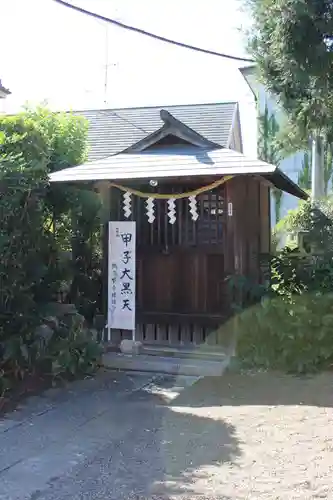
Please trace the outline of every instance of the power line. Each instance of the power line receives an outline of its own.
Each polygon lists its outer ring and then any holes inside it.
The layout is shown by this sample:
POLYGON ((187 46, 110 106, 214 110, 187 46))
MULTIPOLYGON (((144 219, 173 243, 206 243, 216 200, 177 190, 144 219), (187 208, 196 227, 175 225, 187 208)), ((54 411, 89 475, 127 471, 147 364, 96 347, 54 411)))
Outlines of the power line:
POLYGON ((253 59, 234 56, 194 46, 174 40, 161 36, 127 24, 121 22, 87 10, 67 2, 63 0, 53 0, 57 3, 81 13, 114 25, 121 28, 167 43, 201 53, 229 59, 238 61, 254 63, 255 62, 253 59))

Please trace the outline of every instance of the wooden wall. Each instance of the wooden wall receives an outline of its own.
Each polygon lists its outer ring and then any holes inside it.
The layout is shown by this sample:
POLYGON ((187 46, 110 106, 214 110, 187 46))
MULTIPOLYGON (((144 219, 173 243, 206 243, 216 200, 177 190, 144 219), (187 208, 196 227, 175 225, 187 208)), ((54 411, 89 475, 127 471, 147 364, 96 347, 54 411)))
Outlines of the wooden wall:
MULTIPOLYGON (((223 214, 216 214, 214 220, 208 220, 202 225, 204 218, 201 211, 201 225, 181 216, 188 210, 186 204, 178 204, 177 222, 174 226, 170 226, 160 206, 156 208, 157 219, 154 226, 149 225, 144 211, 138 209, 145 200, 135 200, 132 219, 137 220, 138 241, 137 254, 137 338, 148 343, 171 344, 199 344, 208 340, 213 344, 216 339, 215 330, 231 315, 231 302, 225 279, 229 275, 238 274, 248 276, 258 282, 262 280, 260 261, 261 254, 268 253, 270 248, 270 213, 269 188, 261 178, 246 176, 239 176, 227 182, 219 191, 212 194, 201 206, 207 206, 207 200, 223 200, 223 214), (166 240, 162 233, 166 227, 169 235, 166 240), (232 214, 228 213, 228 206, 232 203, 232 214), (216 236, 207 238, 208 232, 216 236), (222 226, 222 232, 216 229, 222 226)), ((115 220, 123 220, 122 198, 118 190, 113 190, 111 218, 115 220)), ((129 337, 131 332, 113 332, 113 340, 129 337)), ((176 191, 185 191, 185 187, 176 191)))
POLYGON ((270 252, 270 200, 269 196, 270 190, 268 185, 260 177, 242 176, 233 179, 226 184, 226 196, 227 202, 232 202, 233 208, 233 216, 227 218, 226 259, 229 274, 237 273, 248 276, 259 281, 261 280, 261 256, 270 252))

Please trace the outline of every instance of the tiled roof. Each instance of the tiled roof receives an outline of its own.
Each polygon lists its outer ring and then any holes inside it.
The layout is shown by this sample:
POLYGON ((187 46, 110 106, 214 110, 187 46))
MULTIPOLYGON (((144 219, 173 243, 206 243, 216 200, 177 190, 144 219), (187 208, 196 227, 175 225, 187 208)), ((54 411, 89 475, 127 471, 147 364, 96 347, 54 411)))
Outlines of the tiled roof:
POLYGON ((106 180, 145 179, 167 177, 177 177, 193 175, 222 175, 227 174, 250 173, 254 174, 262 172, 267 173, 273 173, 276 167, 260 160, 249 158, 240 153, 227 148, 215 149, 206 149, 190 146, 171 151, 168 147, 154 151, 144 151, 137 154, 127 153, 115 155, 78 166, 68 168, 52 173, 50 177, 51 182, 106 180))
POLYGON ((161 149, 157 151, 143 152, 136 154, 123 153, 74 167, 64 169, 50 174, 50 182, 68 182, 109 180, 122 181, 139 179, 148 180, 152 178, 208 176, 216 176, 245 174, 262 176, 277 187, 293 195, 306 200, 308 195, 304 192, 275 166, 257 159, 247 157, 241 153, 227 148, 215 149, 206 149, 190 146, 179 150, 161 149))
POLYGON ((161 108, 167 110, 176 118, 209 140, 227 148, 229 135, 232 128, 234 115, 237 109, 237 103, 221 103, 167 106, 132 108, 91 110, 83 111, 75 111, 74 114, 83 116, 89 121, 89 140, 90 146, 89 161, 106 157, 120 152, 144 138, 161 127, 163 123, 160 117, 161 108))

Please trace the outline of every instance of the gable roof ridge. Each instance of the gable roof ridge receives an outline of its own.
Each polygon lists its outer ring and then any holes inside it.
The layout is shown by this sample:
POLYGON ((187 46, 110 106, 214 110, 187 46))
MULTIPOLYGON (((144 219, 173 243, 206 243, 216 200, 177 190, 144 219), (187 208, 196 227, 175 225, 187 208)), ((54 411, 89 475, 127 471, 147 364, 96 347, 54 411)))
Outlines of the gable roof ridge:
POLYGON ((98 108, 86 109, 72 110, 71 112, 75 113, 92 112, 114 112, 134 110, 149 110, 170 108, 189 107, 210 106, 237 105, 238 101, 232 100, 231 101, 227 101, 195 103, 175 104, 169 104, 149 106, 130 106, 126 107, 104 108, 98 108))
POLYGON ((209 140, 185 124, 180 120, 174 117, 171 113, 164 109, 160 109, 160 117, 163 122, 162 126, 153 132, 129 147, 122 151, 122 153, 134 153, 141 152, 150 147, 169 135, 173 135, 181 139, 186 141, 194 146, 204 147, 214 149, 220 148, 220 145, 209 140))

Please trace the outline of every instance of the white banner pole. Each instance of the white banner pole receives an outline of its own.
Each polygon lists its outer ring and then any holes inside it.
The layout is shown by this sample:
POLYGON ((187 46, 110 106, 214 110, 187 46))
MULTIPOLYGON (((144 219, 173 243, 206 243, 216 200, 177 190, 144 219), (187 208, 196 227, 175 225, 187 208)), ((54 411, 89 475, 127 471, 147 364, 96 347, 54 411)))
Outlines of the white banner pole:
POLYGON ((108 329, 118 329, 131 330, 133 340, 135 340, 135 308, 136 304, 135 289, 136 251, 136 236, 135 232, 136 228, 135 222, 131 221, 109 221, 109 244, 108 277, 108 329))

